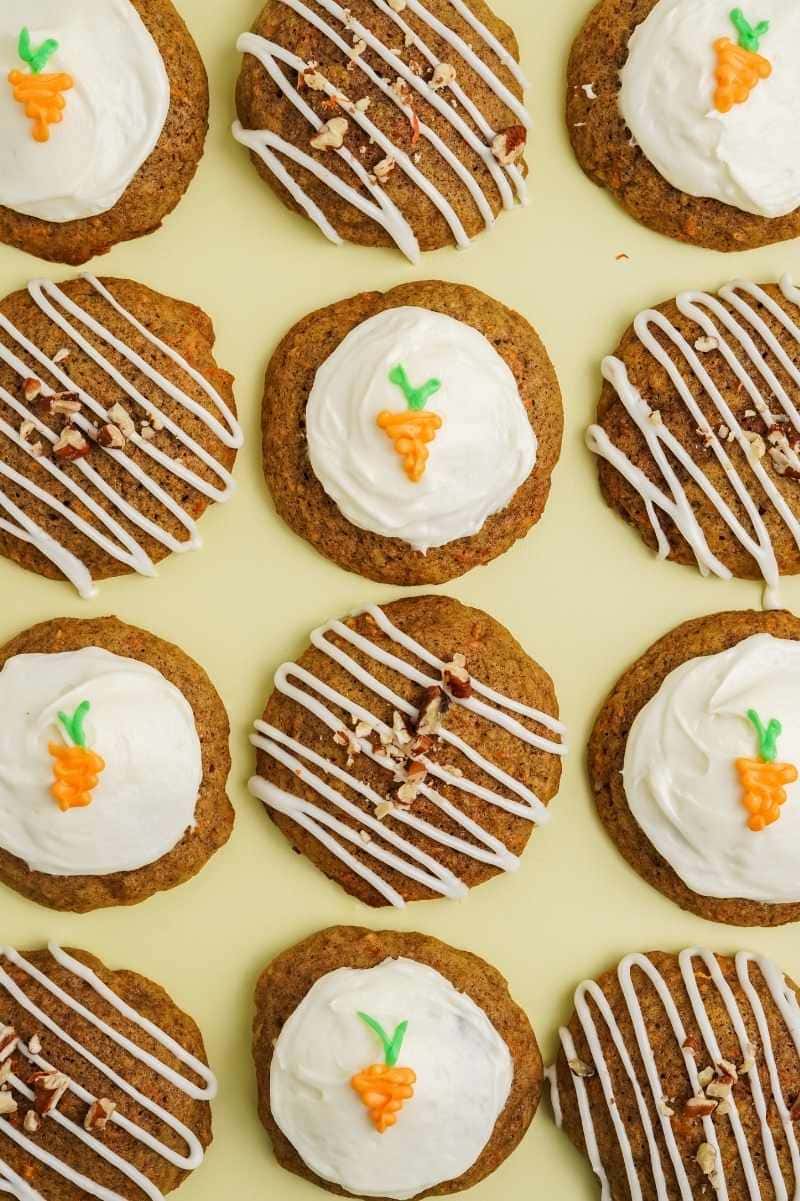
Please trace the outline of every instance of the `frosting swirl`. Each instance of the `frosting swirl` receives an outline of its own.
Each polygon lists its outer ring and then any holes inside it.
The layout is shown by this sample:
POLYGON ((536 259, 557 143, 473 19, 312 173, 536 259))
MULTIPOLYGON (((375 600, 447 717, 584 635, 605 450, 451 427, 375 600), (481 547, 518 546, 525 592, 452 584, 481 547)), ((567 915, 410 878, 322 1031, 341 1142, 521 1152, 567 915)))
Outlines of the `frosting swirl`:
POLYGON ((151 666, 92 646, 75 652, 18 655, 8 660, 0 673, 0 846, 40 873, 67 876, 100 876, 150 865, 169 852, 192 826, 202 775, 202 752, 191 707, 181 692, 151 666), (60 741, 58 712, 71 712, 86 699, 91 703, 85 726, 89 746, 106 761, 89 806, 61 813, 51 794, 52 766, 47 744, 60 741))
POLYGON ((629 733, 624 760, 623 783, 630 810, 649 840, 691 890, 702 896, 773 903, 790 903, 800 901, 800 785, 791 785, 778 822, 759 833, 749 830, 735 761, 757 755, 757 740, 746 712, 753 710, 782 722, 779 759, 800 766, 800 643, 759 633, 718 654, 691 659, 669 674, 654 697, 640 710, 629 733))
POLYGON ((628 58, 622 70, 619 102, 622 115, 643 153, 670 184, 691 196, 712 198, 746 212, 770 218, 786 215, 800 206, 800 144, 796 135, 797 114, 800 109, 800 8, 795 0, 758 0, 757 16, 770 24, 759 51, 771 64, 771 75, 756 86, 745 101, 724 114, 715 108, 716 41, 721 38, 738 39, 730 17, 731 0, 660 0, 630 38, 628 58))
POLYGON ((510 368, 486 338, 475 328, 444 314, 411 306, 388 309, 365 321, 348 334, 318 370, 307 406, 307 435, 310 460, 317 478, 350 523, 381 536, 402 539, 420 552, 478 533, 488 517, 504 509, 536 465, 537 442, 510 368), (433 378, 442 384, 425 409, 441 417, 441 424, 431 445, 426 469, 418 483, 409 479, 389 437, 377 424, 378 415, 387 410, 401 411, 407 406, 403 394, 388 377, 402 363, 415 385, 433 378))
POLYGON ((74 83, 67 93, 63 119, 45 144, 34 140, 23 108, 15 100, 5 78, 0 79, 0 204, 20 213, 55 223, 90 217, 111 210, 154 149, 162 131, 170 107, 170 84, 160 51, 130 0, 68 0, 5 0, 0 7, 0 48, 4 77, 14 67, 26 69, 16 56, 19 31, 28 25, 34 45, 54 37, 59 46, 47 63, 47 71, 67 73, 74 83))
POLYGON ((482 1009, 435 970, 409 959, 396 959, 367 970, 340 969, 319 978, 283 1027, 277 1042, 271 1066, 270 1101, 273 1118, 307 1164, 319 1177, 359 1196, 387 1197, 403 1201, 462 1174, 479 1158, 508 1099, 514 1076, 510 1052, 482 1009), (375 1131, 350 1083, 351 1077, 382 1058, 377 1040, 358 1015, 366 1012, 389 1031, 405 1020, 409 1022, 401 1060, 416 1072, 416 1091, 391 1130, 382 1136, 375 1131))

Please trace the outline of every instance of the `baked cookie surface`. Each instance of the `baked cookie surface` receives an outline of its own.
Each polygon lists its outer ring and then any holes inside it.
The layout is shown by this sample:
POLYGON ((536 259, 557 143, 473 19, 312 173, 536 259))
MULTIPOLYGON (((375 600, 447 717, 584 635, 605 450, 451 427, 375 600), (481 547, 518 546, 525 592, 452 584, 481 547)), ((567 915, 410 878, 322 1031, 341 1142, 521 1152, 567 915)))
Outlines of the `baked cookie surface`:
POLYGON ((683 908, 710 920, 746 926, 775 926, 800 919, 800 786, 796 784, 800 762, 800 718, 795 701, 800 680, 800 621, 787 612, 728 612, 684 623, 652 646, 622 677, 603 705, 589 742, 589 772, 600 817, 623 856, 646 881, 683 908))
POLYGON ((259 1112, 281 1166, 334 1193, 391 1199, 450 1194, 473 1186, 493 1172, 514 1151, 532 1121, 540 1099, 543 1065, 527 1015, 512 1001, 504 977, 481 959, 425 935, 336 927, 318 933, 276 958, 261 975, 256 992, 254 1054, 259 1092, 259 1112), (402 1043, 396 1060, 407 1090, 393 1122, 380 1133, 382 1106, 364 1093, 363 1076, 366 1068, 371 1088, 387 1081, 388 1064, 380 1065, 383 1038, 361 1014, 402 1043), (319 1091, 298 1088, 305 1069, 326 1072, 327 1088, 319 1091))
POLYGON ((208 85, 205 69, 193 39, 170 0, 108 0, 100 8, 90 0, 72 0, 68 6, 49 0, 7 0, 0 14, 0 34, 7 54, 0 100, 0 241, 45 259, 77 265, 108 251, 117 243, 155 231, 187 190, 202 155, 208 120, 208 85), (36 118, 31 113, 43 110, 46 116, 36 118))
POLYGON ((674 955, 660 952, 628 955, 615 970, 580 985, 575 994, 575 1012, 560 1033, 561 1046, 556 1064, 548 1072, 556 1120, 589 1161, 609 1201, 625 1201, 633 1194, 647 1201, 665 1197, 723 1195, 735 1201, 756 1197, 795 1196, 798 1184, 797 1098, 800 1094, 800 1011, 797 987, 770 959, 743 951, 733 957, 695 948, 674 955))
POLYGON ((312 646, 294 663, 284 664, 275 675, 275 690, 251 740, 257 749, 257 772, 249 786, 292 845, 350 894, 373 906, 461 895, 501 872, 516 870, 534 825, 544 824, 560 780, 564 727, 557 719, 558 705, 551 680, 501 625, 482 612, 440 595, 400 600, 327 625, 312 634, 312 646))
POLYGON ((5 946, 0 952, 0 1191, 27 1201, 84 1201, 88 1197, 120 1197, 135 1201, 143 1195, 160 1196, 176 1189, 199 1166, 212 1139, 211 1099, 216 1095, 217 1083, 207 1064, 202 1036, 194 1021, 177 1007, 164 989, 147 978, 128 971, 111 971, 86 951, 63 950, 52 942, 47 950, 19 953, 5 946))
POLYGON ((540 519, 549 494, 551 477, 560 453, 563 425, 562 399, 555 373, 538 335, 523 317, 473 288, 433 281, 403 285, 385 293, 364 293, 311 314, 293 327, 278 347, 267 369, 263 413, 264 470, 278 512, 293 530, 342 567, 377 581, 403 585, 443 583, 502 554, 540 519))
POLYGON ((84 597, 94 594, 94 581, 135 571, 149 577, 167 554, 200 546, 196 523, 211 501, 226 501, 235 487, 230 473, 243 437, 236 418, 231 376, 217 366, 213 356, 214 334, 210 320, 198 307, 161 295, 132 280, 83 277, 58 285, 40 279, 0 302, 0 554, 48 578, 67 578, 84 597))
POLYGON ((411 5, 403 0, 356 0, 346 6, 327 0, 309 6, 290 0, 269 0, 252 28, 237 44, 244 57, 237 89, 238 120, 233 134, 247 149, 260 175, 290 209, 310 217, 330 241, 373 246, 396 246, 413 262, 425 251, 451 244, 464 245, 494 222, 499 213, 527 200, 525 152, 531 120, 522 101, 526 81, 518 63, 518 47, 513 33, 482 0, 426 0, 411 5))
POLYGON ((102 907, 134 904, 192 878, 229 838, 235 817, 224 788, 230 768, 228 716, 205 671, 177 647, 111 617, 86 620, 58 619, 31 628, 0 649, 0 697, 2 758, 7 770, 0 785, 0 880, 23 895, 50 908, 83 912, 102 907))
POLYGON ((764 579, 766 605, 779 608, 779 576, 800 572, 800 457, 800 334, 800 294, 787 275, 777 284, 756 285, 741 279, 721 288, 717 294, 690 291, 638 315, 613 354, 603 361, 604 382, 595 423, 588 432, 588 445, 599 457, 600 482, 604 498, 661 556, 723 578, 764 579))
POLYGON ((796 144, 794 129, 798 100, 795 64, 800 42, 800 25, 793 0, 766 0, 755 9, 733 10, 727 0, 599 0, 573 45, 568 68, 567 124, 575 155, 589 178, 609 190, 633 217, 656 231, 679 240, 721 251, 738 251, 794 238, 800 233, 800 158, 785 149, 796 144))

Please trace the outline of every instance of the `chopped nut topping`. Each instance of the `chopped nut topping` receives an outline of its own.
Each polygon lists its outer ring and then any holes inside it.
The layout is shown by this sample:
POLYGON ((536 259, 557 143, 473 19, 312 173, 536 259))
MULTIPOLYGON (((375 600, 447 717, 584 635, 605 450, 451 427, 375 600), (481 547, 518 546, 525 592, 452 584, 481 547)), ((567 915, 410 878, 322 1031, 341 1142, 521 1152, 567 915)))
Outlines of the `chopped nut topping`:
POLYGON ((706 353, 718 349, 719 343, 715 337, 708 336, 698 337, 694 344, 694 348, 701 353, 706 353))
POLYGON ((109 421, 118 427, 122 433, 125 439, 129 439, 135 432, 135 424, 126 409, 120 403, 116 403, 108 410, 108 415, 109 421))
POLYGON ((19 430, 19 437, 25 447, 35 456, 40 456, 43 452, 43 445, 40 439, 31 440, 31 436, 35 433, 36 427, 32 421, 23 421, 19 430))
POLYGON ((4 1025, 0 1022, 0 1062, 2 1062, 10 1057, 15 1051, 19 1040, 14 1027, 4 1025))
POLYGON ((394 740, 397 745, 401 747, 406 746, 411 742, 411 737, 405 720, 402 714, 395 710, 393 714, 393 730, 394 740))
POLYGON ((400 101, 401 103, 406 105, 411 102, 411 90, 410 86, 404 78, 397 76, 393 84, 391 89, 400 101))
POLYGON ((57 365, 66 360, 70 356, 71 352, 68 348, 61 348, 55 355, 52 362, 57 365))
POLYGON ((704 1175, 710 1176, 715 1172, 717 1165, 717 1154, 713 1147, 707 1143, 702 1143, 699 1148, 696 1157, 696 1161, 704 1175))
POLYGON ((711 1098, 726 1099, 730 1097, 733 1087, 732 1082, 725 1080, 717 1080, 711 1082, 706 1088, 706 1095, 711 1098))
POLYGON ((109 423, 99 428, 97 436, 97 442, 105 448, 121 450, 126 446, 126 439, 118 425, 109 423))
POLYGON ((465 656, 456 653, 450 663, 446 664, 442 672, 442 682, 446 692, 457 699, 468 699, 472 694, 473 690, 470 676, 465 666, 466 662, 465 656))
POLYGON ((358 111, 363 113, 367 111, 371 104, 370 98, 365 96, 356 101, 355 107, 358 111))
POLYGON ((651 424, 656 425, 663 425, 663 419, 660 410, 652 409, 647 417, 651 424))
POLYGON ((300 74, 300 82, 311 90, 316 91, 324 91, 327 84, 325 77, 316 69, 318 64, 314 62, 309 62, 305 69, 300 74))
POLYGON ((728 1116, 732 1111, 731 1101, 727 1100, 721 1100, 718 1105, 716 1112, 717 1116, 728 1116))
POLYGON ((372 726, 367 721, 357 721, 354 731, 355 737, 359 739, 363 739, 368 737, 373 734, 374 731, 372 726))
POLYGON ((24 1130, 28 1133, 34 1134, 39 1130, 41 1123, 41 1119, 34 1109, 29 1109, 25 1116, 23 1123, 24 1130))
POLYGON ((349 53, 350 58, 352 63, 364 53, 367 47, 366 42, 360 38, 355 38, 352 49, 349 53))
POLYGON ((719 1080, 726 1083, 733 1085, 738 1082, 739 1074, 737 1069, 733 1063, 727 1060, 723 1059, 716 1065, 716 1073, 719 1080))
POLYGON ((390 176, 394 170, 396 165, 395 159, 391 156, 387 156, 377 163, 373 172, 378 182, 383 183, 387 182, 390 176))
POLYGON ((80 401, 74 398, 72 394, 60 394, 51 398, 48 403, 49 412, 54 415, 58 415, 71 418, 81 411, 82 406, 80 401))
POLYGON ((763 438, 759 434, 747 431, 746 430, 744 435, 749 444, 751 453, 755 458, 760 459, 765 456, 767 448, 763 438))
POLYGON ((698 1054, 699 1048, 695 1040, 690 1036, 688 1036, 682 1045, 682 1049, 688 1053, 694 1055, 698 1054))
POLYGON ((526 147, 527 135, 525 129, 522 125, 512 125, 497 135, 492 142, 492 151, 496 159, 504 166, 510 165, 521 159, 526 147))
POLYGON ((148 423, 143 423, 140 428, 140 436, 147 441, 152 441, 155 437, 155 432, 152 426, 148 423))
POLYGON ((376 807, 375 814, 378 820, 382 821, 394 811, 394 805, 389 801, 384 801, 376 807))
POLYGON ((440 62, 436 67, 430 82, 430 86, 435 92, 454 83, 456 79, 456 70, 451 64, 444 62, 440 62))
POLYGON ((589 1065, 579 1058, 573 1058, 567 1061, 570 1071, 577 1077, 586 1079, 593 1078, 596 1074, 596 1070, 593 1066, 589 1065))
POLYGON ((41 1041, 38 1035, 34 1034, 30 1039, 28 1044, 28 1048, 31 1054, 36 1055, 40 1054, 42 1049, 41 1041))
POLYGON ((431 686, 424 691, 419 711, 419 717, 416 728, 417 735, 437 735, 441 727, 441 721, 449 708, 450 702, 445 692, 439 686, 431 686))
POLYGON ((53 447, 53 452, 56 458, 68 461, 75 461, 84 457, 89 453, 90 447, 88 442, 80 431, 71 427, 67 427, 63 431, 53 447))
POLYGON ((310 144, 314 149, 323 150, 329 148, 337 149, 342 146, 350 124, 345 117, 334 117, 327 121, 316 135, 311 138, 310 144))
POLYGON ((581 85, 581 87, 587 99, 595 100, 597 97, 593 83, 585 83, 581 85))
POLYGON ((668 1118, 672 1118, 675 1114, 674 1109, 670 1106, 665 1098, 662 1098, 658 1103, 657 1109, 661 1115, 668 1118))
POLYGON ((11 1060, 9 1059, 0 1064, 0 1088, 7 1084, 11 1075, 11 1060))
POLYGON ((750 1073, 756 1067, 756 1055, 755 1048, 750 1044, 748 1044, 745 1049, 745 1058, 742 1066, 740 1070, 740 1074, 745 1075, 750 1073))
POLYGON ((100 1098, 91 1104, 84 1120, 84 1129, 92 1133, 104 1131, 111 1117, 116 1109, 116 1104, 105 1098, 100 1098))
POLYGON ((35 1093, 35 1109, 40 1116, 45 1116, 58 1106, 69 1086, 69 1078, 61 1072, 53 1071, 38 1071, 32 1076, 29 1082, 35 1093))
POLYGON ((16 1101, 10 1092, 6 1091, 0 1091, 0 1115, 8 1115, 16 1113, 18 1108, 16 1101))
POLYGON ((713 1068, 709 1067, 699 1073, 699 1077, 698 1077, 701 1088, 705 1088, 715 1077, 715 1073, 713 1068))
POLYGON ((28 377, 24 384, 24 399, 29 402, 36 400, 43 390, 43 385, 42 381, 34 377, 28 377))
POLYGON ((390 8, 397 13, 403 12, 407 6, 407 0, 387 0, 390 8))
POLYGON ((162 431, 165 427, 165 423, 162 417, 155 413, 151 418, 151 424, 153 429, 158 432, 162 431))
POLYGON ((333 734, 333 739, 336 744, 343 747, 347 747, 348 751, 347 766, 351 765, 355 756, 361 754, 361 744, 354 732, 344 728, 333 734))
POLYGON ((701 1093, 691 1098, 685 1103, 683 1111, 685 1116, 692 1119, 704 1118, 713 1114, 717 1108, 718 1102, 708 1097, 701 1093))

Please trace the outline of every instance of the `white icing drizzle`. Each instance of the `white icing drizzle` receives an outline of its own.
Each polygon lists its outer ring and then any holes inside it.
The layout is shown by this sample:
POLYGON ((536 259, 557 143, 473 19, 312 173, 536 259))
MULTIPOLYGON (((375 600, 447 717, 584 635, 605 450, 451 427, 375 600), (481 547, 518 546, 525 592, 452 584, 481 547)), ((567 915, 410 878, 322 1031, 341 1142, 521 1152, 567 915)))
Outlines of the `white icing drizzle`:
MULTIPOLYGON (((426 783, 419 792, 470 838, 456 836, 398 806, 381 822, 370 812, 387 800, 348 771, 272 725, 257 720, 251 744, 293 772, 327 802, 359 823, 367 838, 323 808, 254 775, 248 789, 268 807, 293 819, 371 886, 392 906, 404 907, 404 897, 346 847, 347 843, 436 893, 455 900, 468 892, 461 879, 405 838, 397 827, 412 829, 430 840, 475 860, 509 872, 518 869, 519 861, 501 842, 426 783), (365 800, 368 808, 360 807, 322 777, 327 776, 365 800)), ((328 638, 331 633, 422 688, 439 685, 445 663, 394 625, 378 605, 364 610, 391 641, 440 673, 434 678, 407 661, 388 652, 336 619, 311 633, 311 644, 347 671, 350 676, 413 722, 418 716, 418 709, 395 693, 328 638)), ((437 736, 516 797, 516 801, 424 758, 429 777, 541 826, 549 820, 548 810, 529 788, 478 753, 473 747, 444 727, 437 736)), ((352 729, 335 714, 334 707, 379 733, 391 734, 391 729, 369 710, 358 705, 295 663, 284 663, 276 673, 274 687, 316 717, 335 734, 343 732, 355 739, 352 729)), ((566 729, 559 720, 498 693, 473 677, 473 697, 452 702, 501 727, 534 749, 561 756, 567 753, 566 743, 533 733, 511 714, 529 718, 561 737, 566 729)), ((374 748, 368 738, 358 738, 362 754, 394 776, 398 765, 385 752, 374 748)))
MULTIPOLYGON (((800 519, 790 508, 780 490, 720 392, 702 354, 657 310, 639 313, 633 325, 640 342, 666 371, 698 431, 722 468, 750 523, 748 530, 681 441, 675 435, 631 383, 624 362, 611 355, 603 361, 603 376, 613 385, 627 413, 644 438, 664 481, 661 487, 650 479, 611 439, 599 423, 591 426, 586 434, 588 447, 611 464, 636 489, 643 502, 657 540, 659 557, 667 557, 671 549, 658 512, 666 515, 691 547, 702 574, 731 579, 731 572, 713 553, 672 461, 676 460, 712 504, 731 533, 756 562, 765 582, 764 607, 780 608, 779 570, 772 538, 758 509, 767 499, 800 547, 800 519), (749 470, 745 475, 734 465, 726 449, 727 437, 718 433, 723 425, 746 457, 749 470), (690 383, 699 384, 717 414, 709 424, 692 392, 690 383), (654 331, 666 336, 684 360, 677 364, 660 344, 654 331)), ((734 312, 707 293, 688 291, 676 297, 677 309, 696 323, 702 337, 715 339, 714 353, 721 353, 764 424, 769 451, 777 451, 794 471, 800 471, 800 460, 785 430, 795 439, 800 436, 800 414, 775 371, 778 366, 800 388, 800 367, 773 335, 755 306, 763 306, 800 349, 800 329, 788 312, 760 287, 745 280, 737 280, 720 289, 718 295, 734 312), (768 353, 759 348, 756 337, 765 344, 768 353)), ((800 294, 786 274, 779 283, 784 297, 792 304, 800 305, 800 294)))
MULTIPOLYGON (((349 203, 376 222, 413 263, 420 259, 420 248, 410 223, 363 164, 344 145, 334 151, 346 163, 368 196, 339 178, 317 158, 268 130, 246 130, 236 121, 232 130, 237 140, 256 153, 328 239, 338 245, 343 241, 326 216, 285 167, 281 155, 307 170, 349 203)), ((497 132, 456 79, 448 86, 454 101, 470 117, 472 125, 436 89, 409 69, 403 60, 335 0, 316 0, 321 9, 381 58, 394 77, 400 78, 443 116, 489 171, 507 210, 515 207, 514 190, 520 203, 527 204, 528 196, 523 173, 515 163, 503 168, 490 149, 497 132)), ((417 168, 413 157, 386 136, 355 103, 326 80, 322 66, 313 68, 324 82, 324 93, 337 101, 339 106, 428 198, 444 217, 458 246, 464 249, 470 240, 459 218, 441 191, 417 168)), ((324 124, 283 71, 282 65, 302 74, 310 65, 281 46, 258 35, 246 33, 239 37, 236 48, 257 58, 277 86, 317 133, 324 124)), ((457 56, 479 76, 527 130, 532 119, 522 103, 461 36, 433 15, 420 0, 408 0, 407 11, 415 15, 454 50, 457 56)), ((279 0, 329 39, 411 122, 418 121, 412 102, 404 101, 386 76, 375 71, 331 25, 301 0, 279 0)), ((426 140, 454 172, 475 202, 487 229, 496 221, 490 203, 474 176, 432 128, 418 120, 420 139, 426 140)), ((452 6, 524 89, 528 84, 515 59, 461 0, 451 0, 452 6)), ((441 61, 421 36, 384 0, 372 0, 373 4, 398 27, 398 34, 435 69, 441 61)))
MULTIPOLYGON (((94 521, 85 519, 57 499, 54 494, 0 460, 0 515, 0 528, 34 546, 58 568, 84 598, 97 592, 86 565, 21 509, 1 487, 4 477, 44 504, 102 550, 140 574, 153 576, 156 569, 142 545, 124 528, 116 514, 175 553, 193 550, 202 545, 194 519, 124 450, 104 449, 129 475, 133 484, 141 486, 178 520, 188 535, 180 540, 145 516, 101 475, 87 458, 71 464, 86 480, 86 488, 56 462, 43 455, 37 457, 15 427, 0 416, 0 432, 71 493, 90 513, 94 521), (108 505, 100 504, 92 493, 98 493, 108 505)), ((168 455, 136 432, 127 440, 149 459, 212 501, 227 501, 235 485, 229 472, 177 423, 165 415, 157 403, 145 396, 86 336, 80 326, 119 355, 158 390, 203 423, 225 448, 238 448, 243 444, 243 432, 225 401, 207 380, 171 347, 159 339, 121 305, 98 278, 83 275, 92 288, 138 334, 192 379, 212 402, 215 412, 206 409, 71 299, 56 285, 45 280, 32 281, 27 289, 36 306, 63 332, 67 350, 72 344, 101 368, 130 404, 131 415, 161 424, 187 452, 197 457, 217 478, 218 486, 208 482, 178 459, 168 455)), ((23 382, 35 377, 16 351, 24 352, 66 391, 76 396, 83 406, 72 422, 90 440, 109 419, 107 410, 93 396, 77 386, 59 364, 48 357, 6 317, 0 313, 0 358, 23 382)), ((22 400, 0 386, 0 401, 24 422, 32 422, 36 438, 52 447, 58 435, 22 400)), ((52 398, 56 390, 44 384, 41 395, 52 398)), ((93 442, 93 453, 101 451, 99 444, 93 442)))
MULTIPOLYGON (((102 1020, 12 948, 0 946, 0 964, 5 960, 19 969, 59 1001, 146 1066, 156 1075, 195 1100, 211 1101, 217 1092, 217 1082, 210 1070, 159 1027, 120 999, 93 971, 51 942, 47 949, 58 964, 91 987, 98 997, 116 1010, 125 1020, 138 1027, 204 1082, 201 1086, 179 1073, 102 1020)), ((170 1128, 186 1145, 187 1153, 181 1154, 116 1110, 109 1120, 172 1165, 191 1172, 203 1162, 204 1150, 196 1135, 170 1113, 136 1089, 66 1031, 28 997, 24 989, 0 966, 0 987, 38 1023, 72 1049, 157 1120, 170 1128)), ((86 1193, 103 1201, 123 1201, 120 1195, 78 1172, 6 1120, 0 1117, 0 1132, 21 1147, 26 1153, 86 1193)), ((133 1165, 55 1108, 43 1120, 53 1120, 134 1184, 152 1201, 164 1201, 161 1191, 133 1165)), ((22 1201, 44 1201, 40 1193, 28 1185, 0 1157, 0 1192, 8 1193, 22 1201)), ((47 1072, 59 1068, 20 1042, 16 1049, 29 1064, 47 1072)), ((14 1090, 31 1102, 35 1095, 24 1081, 12 1073, 9 1082, 14 1090)), ((68 1090, 89 1106, 98 1099, 72 1079, 68 1090)))
MULTIPOLYGON (((634 969, 643 972, 656 991, 683 1058, 692 1095, 702 1092, 697 1071, 704 1066, 701 1055, 684 1046, 688 1035, 674 999, 662 974, 647 956, 632 953, 620 963, 617 974, 636 1041, 636 1050, 627 1043, 607 997, 595 981, 584 981, 575 992, 575 1010, 585 1036, 624 1163, 631 1201, 641 1201, 644 1193, 633 1150, 613 1092, 612 1078, 589 1001, 595 1006, 611 1038, 632 1089, 645 1138, 658 1201, 668 1201, 669 1195, 662 1154, 651 1116, 653 1107, 659 1116, 660 1131, 682 1201, 707 1194, 692 1189, 669 1116, 665 1112, 659 1069, 633 979, 634 969), (646 1075, 646 1086, 640 1083, 633 1057, 637 1050, 646 1075)), ((679 954, 681 975, 710 1065, 718 1065, 723 1057, 697 983, 696 962, 715 986, 739 1043, 743 1063, 752 1057, 755 1065, 740 1077, 739 1089, 749 1087, 760 1129, 763 1157, 777 1201, 791 1201, 768 1119, 768 1107, 774 1106, 788 1144, 796 1185, 792 1197, 800 1197, 800 1148, 787 1101, 782 1092, 774 1046, 763 1004, 751 979, 750 968, 755 963, 784 1021, 791 1041, 800 1057, 800 1005, 779 968, 766 958, 742 950, 735 959, 737 977, 759 1033, 761 1057, 753 1056, 744 1015, 713 952, 693 947, 679 954)), ((599 1147, 585 1079, 571 1072, 588 1158, 600 1182, 603 1201, 611 1200, 610 1186, 599 1147)), ((750 1198, 757 1201, 762 1197, 755 1164, 733 1091, 727 1114, 750 1198)), ((715 1173, 708 1178, 715 1195, 722 1201, 729 1197, 726 1165, 722 1159, 713 1120, 709 1117, 702 1119, 703 1139, 714 1149, 717 1159, 715 1173)), ((563 1107, 555 1064, 547 1072, 556 1122, 562 1125, 563 1107)), ((568 1061, 578 1055, 569 1029, 560 1029, 561 1048, 568 1061)))

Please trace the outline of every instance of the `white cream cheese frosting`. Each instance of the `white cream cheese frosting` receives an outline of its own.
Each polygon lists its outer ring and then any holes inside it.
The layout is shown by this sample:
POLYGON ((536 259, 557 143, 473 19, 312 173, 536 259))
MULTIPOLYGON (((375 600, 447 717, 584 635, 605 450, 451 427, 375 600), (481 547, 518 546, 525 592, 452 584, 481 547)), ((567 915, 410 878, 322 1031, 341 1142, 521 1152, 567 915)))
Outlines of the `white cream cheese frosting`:
POLYGON ((773 218, 788 214, 800 206, 800 139, 796 130, 800 103, 800 4, 795 0, 754 0, 743 8, 750 25, 766 20, 770 28, 761 40, 759 53, 771 63, 772 75, 758 83, 747 99, 724 114, 715 109, 716 40, 726 37, 736 44, 738 36, 730 17, 733 0, 660 0, 635 31, 629 42, 629 55, 621 73, 620 110, 636 142, 661 175, 676 188, 692 196, 712 198, 752 214, 773 218))
POLYGON ((160 50, 129 0, 2 0, 0 14, 0 205, 42 220, 59 223, 93 216, 112 209, 157 144, 169 110, 170 84, 160 50), (52 126, 48 142, 35 142, 23 106, 15 100, 6 77, 12 69, 29 70, 18 58, 17 45, 21 29, 28 26, 34 48, 52 37, 59 45, 45 67, 46 72, 69 74, 74 86, 64 93, 65 105, 62 122, 52 126))
POLYGON ((427 309, 408 306, 383 311, 354 328, 319 369, 307 404, 307 438, 311 466, 325 491, 352 525, 379 535, 402 539, 420 552, 478 533, 488 517, 505 508, 536 465, 537 442, 510 368, 482 333, 459 320, 427 309), (412 384, 419 387, 432 378, 442 385, 425 406, 443 421, 430 447, 428 465, 419 483, 410 481, 388 435, 376 423, 381 411, 400 412, 407 407, 402 391, 388 379, 391 371, 402 364, 412 384))
POLYGON ((23 860, 33 871, 62 876, 100 876, 147 866, 170 852, 193 825, 202 775, 202 752, 192 709, 182 693, 151 666, 92 647, 73 652, 16 655, 7 661, 0 673, 0 847, 23 860), (61 811, 50 793, 54 765, 47 745, 65 741, 58 720, 59 711, 70 714, 84 701, 91 703, 85 725, 87 746, 106 762, 88 807, 61 811))
POLYGON ((270 1105, 275 1121, 306 1163, 318 1176, 360 1197, 379 1196, 403 1201, 462 1174, 479 1158, 508 1099, 514 1076, 510 1052, 482 1009, 435 970, 409 959, 396 959, 367 970, 339 969, 320 978, 282 1028, 273 1056, 270 1080, 270 1105), (384 1060, 379 1041, 358 1016, 365 1012, 390 1033, 404 1020, 409 1024, 398 1063, 415 1071, 414 1097, 406 1102, 394 1125, 384 1134, 378 1133, 349 1081, 362 1070, 384 1060))
POLYGON ((800 902, 800 783, 789 785, 779 821, 759 833, 749 830, 735 760, 758 757, 758 739, 746 713, 754 709, 765 725, 774 718, 782 723, 777 760, 800 767, 800 643, 764 634, 749 637, 723 653, 691 659, 669 674, 654 697, 639 712, 628 735, 622 781, 630 811, 652 844, 693 892, 706 897, 752 900, 765 903, 800 902))

